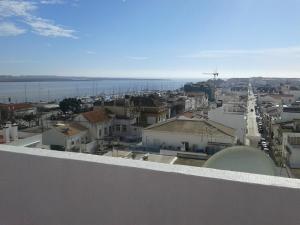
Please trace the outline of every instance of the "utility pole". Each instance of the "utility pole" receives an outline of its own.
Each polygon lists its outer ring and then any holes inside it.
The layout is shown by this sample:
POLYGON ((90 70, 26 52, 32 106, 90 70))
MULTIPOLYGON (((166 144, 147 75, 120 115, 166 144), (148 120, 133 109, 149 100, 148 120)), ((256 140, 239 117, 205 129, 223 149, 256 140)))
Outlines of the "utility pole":
POLYGON ((27 102, 27 84, 25 84, 24 87, 24 93, 25 95, 24 94, 25 98, 25 102, 27 102))

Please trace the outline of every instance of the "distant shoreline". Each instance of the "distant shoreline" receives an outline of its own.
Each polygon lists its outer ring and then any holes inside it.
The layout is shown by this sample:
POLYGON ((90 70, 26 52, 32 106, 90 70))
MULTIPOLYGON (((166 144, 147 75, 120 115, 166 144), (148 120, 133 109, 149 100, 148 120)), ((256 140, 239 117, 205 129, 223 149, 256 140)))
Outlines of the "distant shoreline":
POLYGON ((56 76, 10 76, 0 75, 0 82, 49 82, 68 81, 93 81, 112 80, 146 80, 144 81, 151 80, 170 80, 168 79, 162 79, 142 78, 118 78, 98 77, 76 77, 56 76))

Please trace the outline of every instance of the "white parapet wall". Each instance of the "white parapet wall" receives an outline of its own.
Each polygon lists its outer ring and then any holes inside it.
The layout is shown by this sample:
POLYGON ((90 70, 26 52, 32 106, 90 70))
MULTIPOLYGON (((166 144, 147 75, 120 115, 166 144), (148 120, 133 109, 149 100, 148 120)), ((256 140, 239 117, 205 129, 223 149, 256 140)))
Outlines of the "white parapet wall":
POLYGON ((185 224, 194 225, 241 225, 259 224, 266 225, 294 225, 299 224, 300 218, 299 210, 300 202, 300 180, 202 168, 163 164, 126 159, 67 152, 61 152, 38 149, 0 145, 0 224, 13 225, 46 225, 50 224, 69 225, 86 225, 103 224, 107 225, 164 224, 181 225, 185 224))

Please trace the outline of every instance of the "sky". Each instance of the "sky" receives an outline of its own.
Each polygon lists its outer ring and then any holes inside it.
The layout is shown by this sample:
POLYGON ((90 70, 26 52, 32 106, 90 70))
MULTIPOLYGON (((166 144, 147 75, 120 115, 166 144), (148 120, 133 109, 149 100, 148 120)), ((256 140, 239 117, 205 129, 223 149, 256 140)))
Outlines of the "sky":
POLYGON ((277 76, 288 77, 300 77, 300 0, 0 0, 0 75, 54 75, 77 76, 120 77, 149 78, 203 78, 211 76, 202 73, 218 71, 221 77, 277 76))

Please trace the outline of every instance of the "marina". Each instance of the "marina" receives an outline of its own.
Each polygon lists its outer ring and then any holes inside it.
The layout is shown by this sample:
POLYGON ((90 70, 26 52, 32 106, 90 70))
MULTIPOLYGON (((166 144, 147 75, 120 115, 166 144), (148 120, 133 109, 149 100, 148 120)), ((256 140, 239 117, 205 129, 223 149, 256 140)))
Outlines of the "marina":
POLYGON ((143 93, 151 91, 156 91, 173 90, 182 88, 185 83, 194 80, 188 80, 180 79, 176 80, 168 79, 155 80, 147 79, 149 80, 141 79, 108 79, 100 81, 65 81, 43 82, 0 82, 0 102, 7 103, 10 101, 14 103, 23 102, 37 102, 44 101, 48 102, 55 101, 59 101, 65 98, 73 97, 92 96, 113 96, 118 95, 143 93))

